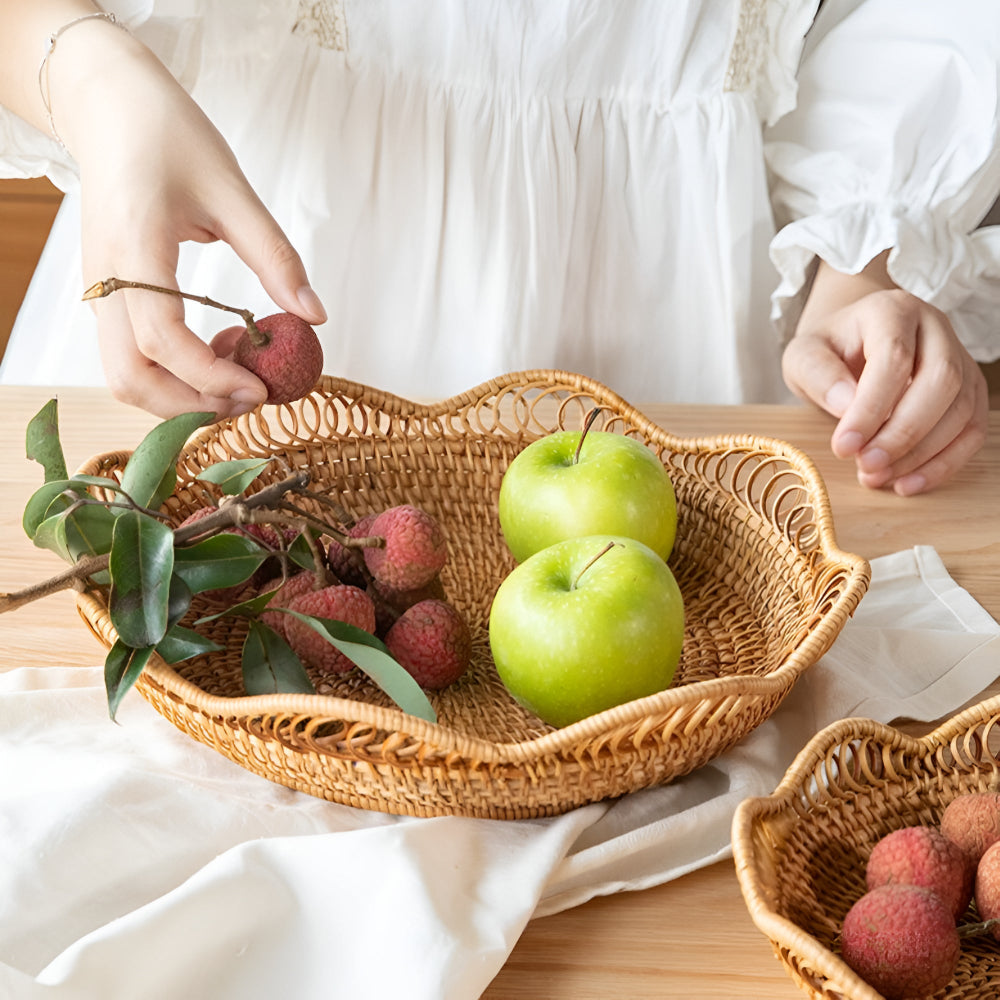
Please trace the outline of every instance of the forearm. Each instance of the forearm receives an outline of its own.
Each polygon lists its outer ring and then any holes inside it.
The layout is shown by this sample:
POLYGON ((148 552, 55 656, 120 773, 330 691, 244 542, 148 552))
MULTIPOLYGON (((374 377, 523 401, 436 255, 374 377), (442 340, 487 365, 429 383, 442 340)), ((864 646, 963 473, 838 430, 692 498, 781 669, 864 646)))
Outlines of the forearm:
MULTIPOLYGON (((97 12, 99 8, 89 0, 0 0, 0 103, 31 124, 47 132, 48 120, 39 82, 39 69, 49 36, 76 18, 97 12)), ((67 50, 73 47, 68 31, 63 40, 67 50)), ((88 23, 75 26, 74 31, 81 31, 92 26, 88 23)))

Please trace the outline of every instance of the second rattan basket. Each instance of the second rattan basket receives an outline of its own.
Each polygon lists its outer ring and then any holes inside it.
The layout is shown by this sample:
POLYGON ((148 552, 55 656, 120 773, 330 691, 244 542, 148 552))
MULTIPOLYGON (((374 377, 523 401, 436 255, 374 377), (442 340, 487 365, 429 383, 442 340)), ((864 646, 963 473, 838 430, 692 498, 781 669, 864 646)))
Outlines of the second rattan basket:
MULTIPOLYGON (((314 488, 327 489, 355 518, 400 502, 421 506, 443 523, 450 552, 442 579, 448 596, 465 614, 474 632, 474 662, 464 679, 432 697, 439 720, 434 725, 399 711, 356 671, 313 695, 243 696, 239 652, 243 635, 227 620, 212 637, 227 649, 171 667, 153 657, 137 688, 161 713, 186 733, 270 780, 334 801, 399 814, 517 818, 549 815, 674 779, 708 762, 744 737, 772 713, 801 674, 827 650, 867 589, 869 564, 836 548, 826 489, 809 458, 787 444, 743 435, 684 441, 658 427, 600 383, 575 374, 544 370, 510 374, 443 402, 423 406, 369 387, 326 377, 303 401, 259 410, 198 432, 180 455, 177 489, 165 505, 177 521, 203 502, 195 475, 211 462, 237 457, 276 456, 288 468, 309 470, 314 488), (514 564, 502 540, 496 510, 500 481, 509 462, 529 441, 555 430, 579 427, 595 405, 603 412, 597 426, 641 439, 661 457, 672 475, 681 516, 671 563, 685 599, 686 627, 681 664, 670 689, 554 730, 515 703, 501 684, 489 654, 487 623, 493 593, 514 564)), ((81 614, 104 644, 115 640, 104 593, 94 590, 80 597, 81 614)), ((84 472, 120 476, 127 452, 95 456, 84 472)))
MULTIPOLYGON (((772 796, 744 800, 737 809, 733 824, 733 851, 741 889, 754 923, 770 939, 774 952, 796 984, 809 996, 821 1000, 883 1000, 882 995, 858 976, 839 956, 839 934, 846 912, 865 891, 865 869, 872 848, 886 833, 904 826, 937 824, 948 803, 962 793, 994 790, 1000 780, 1000 698, 991 698, 962 712, 926 736, 916 739, 895 728, 857 717, 836 722, 816 735, 801 751, 772 796)), ((1000 951, 996 942, 990 936, 965 938, 957 975, 935 998, 951 1000, 996 1000, 1000 995, 1000 951)), ((971 909, 967 921, 979 919, 971 909)))

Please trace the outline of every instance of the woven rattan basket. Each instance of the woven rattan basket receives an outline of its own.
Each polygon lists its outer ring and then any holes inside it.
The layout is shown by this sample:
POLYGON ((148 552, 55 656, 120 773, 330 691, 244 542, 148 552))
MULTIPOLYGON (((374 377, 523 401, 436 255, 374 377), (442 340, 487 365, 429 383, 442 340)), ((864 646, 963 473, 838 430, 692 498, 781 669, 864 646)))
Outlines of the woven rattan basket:
MULTIPOLYGON (((882 995, 857 976, 839 957, 839 931, 848 909, 865 891, 865 867, 872 848, 883 835, 902 826, 938 823, 947 804, 961 793, 994 789, 1000 776, 1000 698, 992 698, 966 710, 924 737, 914 738, 897 729, 862 719, 841 720, 820 732, 803 749, 772 796, 745 800, 738 808, 733 821, 733 848, 738 879, 750 914, 797 985, 809 996, 826 1000, 882 1000, 882 995)), ((959 968, 950 985, 934 996, 945 1000, 996 1000, 1000 995, 1000 949, 989 936, 965 938, 959 968)), ((973 908, 966 919, 976 920, 973 908)))
MULTIPOLYGON (((184 731, 265 778, 330 800, 401 815, 455 814, 503 818, 544 816, 668 781, 702 765, 739 741, 772 713, 796 680, 829 647, 867 588, 868 563, 836 548, 826 490, 808 457, 786 444, 744 435, 685 441, 671 436, 602 385, 582 376, 546 370, 510 374, 443 402, 423 406, 368 387, 326 377, 308 397, 294 404, 258 410, 199 432, 180 455, 178 487, 166 506, 179 518, 201 503, 194 476, 210 462, 236 457, 277 455, 293 468, 305 468, 355 516, 405 501, 423 507, 442 522, 449 539, 449 558, 442 577, 447 595, 465 614, 474 632, 474 662, 464 679, 431 697, 439 719, 434 725, 399 711, 356 670, 315 695, 241 696, 240 633, 227 618, 214 638, 228 649, 172 667, 153 658, 137 688, 163 715, 184 731), (503 689, 489 655, 487 617, 495 589, 514 565, 502 539, 495 510, 501 478, 510 461, 528 442, 555 429, 578 428, 594 405, 603 411, 596 426, 637 437, 659 453, 673 475, 680 513, 678 536, 671 562, 685 599, 686 631, 681 663, 672 688, 554 731, 522 708, 503 689)), ((103 592, 82 594, 80 612, 105 645, 115 641, 103 592)), ((98 455, 85 468, 92 474, 119 475, 128 453, 98 455)))

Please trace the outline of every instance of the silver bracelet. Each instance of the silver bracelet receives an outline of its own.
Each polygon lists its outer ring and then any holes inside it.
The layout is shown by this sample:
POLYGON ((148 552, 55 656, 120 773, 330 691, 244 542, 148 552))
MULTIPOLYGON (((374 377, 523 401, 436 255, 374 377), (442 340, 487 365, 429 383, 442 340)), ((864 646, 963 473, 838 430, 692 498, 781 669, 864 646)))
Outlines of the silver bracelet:
POLYGON ((123 30, 128 30, 117 19, 116 15, 112 12, 97 11, 83 15, 69 21, 50 34, 46 39, 45 50, 38 69, 38 84, 50 131, 53 137, 64 150, 66 148, 56 128, 51 107, 51 97, 49 81, 49 58, 55 49, 58 38, 69 29, 82 22, 93 19, 103 19, 119 27, 123 30))

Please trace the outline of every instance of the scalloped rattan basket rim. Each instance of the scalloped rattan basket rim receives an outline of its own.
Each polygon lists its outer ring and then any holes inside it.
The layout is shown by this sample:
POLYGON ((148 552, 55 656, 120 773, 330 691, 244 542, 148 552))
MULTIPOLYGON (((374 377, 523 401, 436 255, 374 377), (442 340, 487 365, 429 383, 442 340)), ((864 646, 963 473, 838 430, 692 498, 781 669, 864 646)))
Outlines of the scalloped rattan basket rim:
POLYGON ((796 797, 803 784, 832 749, 852 739, 874 740, 885 749, 900 750, 913 757, 926 757, 948 746, 953 739, 1000 714, 1000 694, 971 705, 921 737, 912 736, 895 727, 868 718, 850 717, 833 722, 813 736, 798 753, 773 793, 745 799, 737 806, 732 823, 731 836, 737 878, 748 910, 754 923, 769 939, 773 945, 805 960, 811 968, 841 988, 848 988, 850 1000, 884 1000, 883 996, 860 977, 837 955, 801 927, 775 911, 767 902, 764 888, 753 861, 755 855, 753 834, 756 821, 782 813, 796 797))
MULTIPOLYGON (((717 677, 673 688, 616 707, 530 739, 513 743, 499 743, 463 735, 441 724, 424 721, 401 710, 328 695, 281 694, 262 696, 223 697, 209 694, 186 679, 155 654, 144 669, 149 678, 180 701, 209 717, 236 719, 268 717, 314 716, 354 722, 431 741, 440 751, 458 753, 483 762, 521 763, 544 754, 557 753, 606 734, 612 727, 641 723, 654 715, 665 716, 703 700, 711 709, 724 699, 780 693, 790 687, 805 668, 815 661, 815 652, 827 645, 830 631, 839 629, 865 593, 871 573, 867 560, 843 550, 836 544, 828 492, 814 462, 800 449, 780 439, 747 434, 682 437, 669 433, 602 383, 580 374, 554 369, 534 369, 504 374, 446 399, 419 403, 359 382, 324 375, 314 391, 364 399, 367 404, 389 414, 428 418, 441 416, 512 389, 567 390, 584 393, 613 407, 616 416, 626 421, 652 441, 672 451, 697 451, 712 447, 761 452, 784 460, 801 476, 814 511, 819 550, 825 560, 849 570, 849 580, 833 607, 790 653, 780 667, 764 677, 717 677)), ((77 595, 81 614, 104 641, 114 642, 115 632, 101 600, 89 592, 77 595)), ((252 417, 253 411, 221 425, 208 425, 193 433, 181 454, 216 436, 220 426, 236 426, 252 417)), ((94 455, 83 468, 127 457, 127 450, 94 455)))

